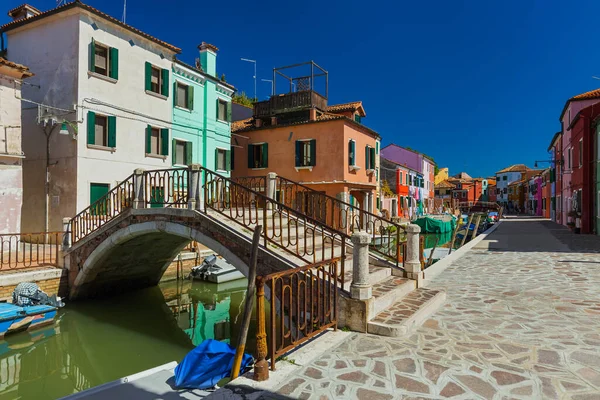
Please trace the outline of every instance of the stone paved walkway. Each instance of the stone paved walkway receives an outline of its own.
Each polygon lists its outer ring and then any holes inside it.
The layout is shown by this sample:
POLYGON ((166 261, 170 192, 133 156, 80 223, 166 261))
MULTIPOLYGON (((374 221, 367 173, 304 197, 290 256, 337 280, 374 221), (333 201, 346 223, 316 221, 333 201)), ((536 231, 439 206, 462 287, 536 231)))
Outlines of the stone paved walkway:
POLYGON ((402 338, 391 338, 355 333, 344 343, 311 364, 299 367, 298 374, 276 390, 279 396, 291 398, 322 399, 330 398, 389 399, 395 398, 512 399, 600 399, 600 238, 576 235, 549 221, 508 219, 495 232, 438 276, 429 287, 447 290, 447 303, 417 330, 402 338))

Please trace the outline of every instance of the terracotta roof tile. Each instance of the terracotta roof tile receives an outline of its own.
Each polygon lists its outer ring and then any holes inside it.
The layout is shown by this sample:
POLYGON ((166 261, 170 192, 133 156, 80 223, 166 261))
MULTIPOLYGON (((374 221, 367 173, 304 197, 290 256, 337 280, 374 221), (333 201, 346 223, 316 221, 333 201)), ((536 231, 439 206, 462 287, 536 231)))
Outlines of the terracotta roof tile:
POLYGON ((10 17, 15 12, 26 7, 27 7, 33 11, 35 11, 39 13, 41 13, 42 12, 38 9, 30 5, 25 3, 8 11, 7 15, 8 14, 10 17))
POLYGON ((511 166, 510 166, 499 171, 496 173, 516 172, 524 172, 529 170, 529 168, 523 164, 516 164, 511 166))
POLYGON ((600 89, 594 89, 596 90, 589 91, 572 97, 570 100, 582 100, 600 98, 600 89))
POLYGON ((246 119, 232 122, 231 125, 231 132, 235 132, 250 128, 254 126, 253 123, 253 118, 248 118, 246 119))
POLYGON ((450 188, 454 188, 457 186, 447 181, 449 180, 445 180, 441 182, 435 185, 434 185, 436 189, 450 188))
POLYGON ((203 50, 205 48, 214 52, 218 52, 219 49, 215 46, 211 44, 204 42, 202 42, 198 47, 199 50, 203 50))
POLYGON ((83 3, 78 0, 74 1, 44 12, 43 12, 38 15, 23 19, 12 21, 0 27, 0 32, 6 32, 13 29, 58 13, 77 7, 81 8, 135 33, 145 38, 171 50, 177 53, 181 53, 181 49, 156 38, 113 17, 95 8, 83 3))
POLYGON ((23 77, 30 77, 34 75, 29 69, 29 68, 23 65, 16 63, 12 62, 1 57, 0 58, 0 66, 6 66, 17 70, 23 74, 23 77))
POLYGON ((338 111, 355 110, 360 107, 361 107, 363 102, 360 101, 356 102, 350 102, 341 104, 331 105, 327 107, 327 111, 332 112, 338 111))

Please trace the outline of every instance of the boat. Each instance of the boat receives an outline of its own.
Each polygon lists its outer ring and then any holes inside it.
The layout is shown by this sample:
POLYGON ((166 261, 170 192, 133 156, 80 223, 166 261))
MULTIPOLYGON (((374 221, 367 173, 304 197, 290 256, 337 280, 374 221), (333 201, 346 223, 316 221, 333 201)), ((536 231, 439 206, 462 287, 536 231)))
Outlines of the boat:
POLYGON ((422 233, 442 233, 451 232, 455 229, 456 225, 456 219, 452 215, 446 214, 440 214, 438 215, 432 214, 420 217, 415 220, 414 224, 420 226, 422 233))
POLYGON ((48 305, 35 305, 22 307, 11 303, 0 303, 0 338, 12 333, 35 329, 47 325, 52 324, 57 314, 57 307, 48 305))
POLYGON ((223 283, 244 278, 244 275, 232 265, 222 258, 212 255, 205 258, 202 264, 191 268, 189 279, 201 279, 215 283, 223 283))

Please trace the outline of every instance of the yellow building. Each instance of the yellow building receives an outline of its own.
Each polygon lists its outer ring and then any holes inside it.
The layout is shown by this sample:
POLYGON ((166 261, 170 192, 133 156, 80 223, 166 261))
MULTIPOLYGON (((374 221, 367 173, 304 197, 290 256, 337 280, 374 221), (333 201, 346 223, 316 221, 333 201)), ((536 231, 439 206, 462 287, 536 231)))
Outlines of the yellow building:
POLYGON ((447 168, 441 168, 435 176, 434 181, 435 185, 437 185, 442 182, 448 179, 449 177, 449 169, 447 168))

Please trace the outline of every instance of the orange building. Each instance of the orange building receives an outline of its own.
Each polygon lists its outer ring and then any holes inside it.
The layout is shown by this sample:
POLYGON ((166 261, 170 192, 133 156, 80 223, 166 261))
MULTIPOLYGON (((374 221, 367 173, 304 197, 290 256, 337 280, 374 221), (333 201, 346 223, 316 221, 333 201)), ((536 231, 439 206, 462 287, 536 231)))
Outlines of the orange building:
MULTIPOLYGON (((232 177, 263 176, 270 172, 308 186, 313 189, 354 204, 372 212, 378 207, 378 188, 380 136, 361 122, 366 114, 361 102, 328 105, 326 97, 310 86, 305 90, 271 96, 270 100, 254 103, 254 117, 232 123, 232 131, 234 139, 232 177)), ((290 78, 300 89, 301 78, 290 78)))

